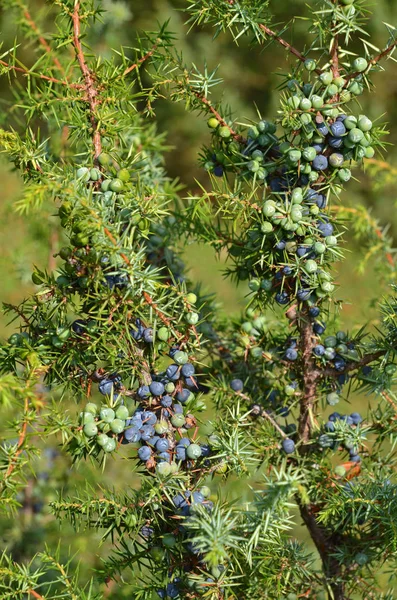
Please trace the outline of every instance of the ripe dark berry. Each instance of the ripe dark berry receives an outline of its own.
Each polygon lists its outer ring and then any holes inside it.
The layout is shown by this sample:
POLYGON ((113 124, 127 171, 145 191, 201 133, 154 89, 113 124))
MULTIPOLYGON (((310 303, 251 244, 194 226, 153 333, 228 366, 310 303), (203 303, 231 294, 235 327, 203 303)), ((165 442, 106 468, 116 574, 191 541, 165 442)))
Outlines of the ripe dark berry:
POLYGON ((172 406, 173 400, 171 396, 167 395, 162 397, 160 402, 161 404, 164 408, 168 408, 172 406))
POLYGON ((168 440, 165 438, 161 438, 157 441, 156 446, 156 450, 159 452, 164 452, 168 450, 170 445, 168 440))
POLYGON ((338 120, 330 126, 330 130, 333 136, 336 137, 340 137, 346 134, 346 128, 341 120, 338 120))
POLYGON ((363 421, 363 419, 359 413, 355 412, 350 415, 350 416, 352 420, 354 425, 357 425, 363 421))
POLYGON ((317 226, 318 229, 323 237, 326 237, 331 236, 334 230, 333 226, 329 223, 324 223, 320 222, 317 226))
POLYGON ((239 379, 234 379, 230 382, 230 386, 233 391, 237 392, 242 391, 244 386, 242 381, 239 379))
POLYGON ((152 328, 145 328, 143 331, 142 335, 143 339, 146 343, 153 343, 154 336, 152 328))
POLYGON ((275 297, 277 303, 283 305, 288 303, 289 301, 289 296, 287 292, 283 291, 278 293, 277 293, 275 297))
POLYGON ((183 404, 187 402, 189 399, 191 395, 191 394, 190 390, 184 388, 176 393, 176 398, 179 402, 183 404))
POLYGON ((195 370, 194 366, 190 363, 185 363, 181 368, 181 374, 185 377, 191 377, 195 374, 195 370))
POLYGON ((314 306, 309 308, 309 315, 313 318, 314 318, 318 317, 320 313, 320 309, 318 307, 314 306))
POLYGON ((313 348, 313 353, 317 356, 319 357, 324 355, 325 349, 323 345, 319 344, 313 348))
POLYGON ((166 377, 172 381, 176 381, 179 379, 180 375, 180 368, 177 364, 172 364, 168 366, 166 370, 166 377))
POLYGON ((144 386, 139 387, 137 391, 137 394, 139 398, 144 399, 148 398, 151 395, 149 386, 144 385, 144 386))
POLYGON ((316 322, 316 323, 313 324, 313 330, 316 334, 321 335, 323 334, 326 328, 324 324, 316 322))
POLYGON ((293 361, 297 360, 298 356, 298 351, 293 348, 288 348, 285 353, 285 359, 289 361, 293 361))
POLYGON ((153 396, 160 396, 164 393, 165 389, 163 384, 160 382, 152 382, 149 387, 150 391, 151 392, 153 396))
POLYGON ((157 418, 155 414, 151 411, 142 411, 141 416, 142 423, 146 425, 155 425, 157 421, 157 418))
POLYGON ((104 395, 111 395, 111 393, 113 389, 114 381, 106 378, 105 378, 103 379, 102 379, 98 386, 99 388, 100 393, 104 395))
POLYGON ((320 154, 320 155, 315 156, 317 157, 313 160, 312 166, 316 171, 325 170, 328 168, 328 160, 326 156, 320 154))
POLYGON ((284 451, 286 454, 290 454, 294 452, 295 448, 295 444, 294 441, 289 438, 285 438, 282 442, 282 447, 284 451))
POLYGON ((140 459, 141 460, 145 462, 149 460, 151 456, 152 452, 149 446, 143 446, 138 449, 138 455, 140 459))

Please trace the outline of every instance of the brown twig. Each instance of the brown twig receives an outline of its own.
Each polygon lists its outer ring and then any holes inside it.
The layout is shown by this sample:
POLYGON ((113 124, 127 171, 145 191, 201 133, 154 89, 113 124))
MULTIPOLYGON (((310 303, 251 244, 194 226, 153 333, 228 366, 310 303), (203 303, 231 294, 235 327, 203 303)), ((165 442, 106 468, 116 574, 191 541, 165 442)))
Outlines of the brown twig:
POLYGON ((38 600, 46 600, 45 597, 40 594, 34 590, 28 590, 28 594, 30 594, 35 598, 38 600))
POLYGON ((237 133, 231 126, 229 126, 216 109, 212 105, 210 101, 204 96, 198 92, 193 92, 196 96, 210 111, 216 118, 219 121, 220 125, 228 128, 233 138, 237 141, 241 143, 245 143, 245 138, 237 133))
POLYGON ((1 65, 11 70, 21 73, 25 75, 39 78, 49 82, 66 86, 71 88, 80 89, 83 87, 81 84, 76 84, 65 81, 55 78, 51 76, 47 76, 43 74, 32 72, 25 68, 12 65, 0 59, 0 65, 1 65))
POLYGON ((154 45, 150 51, 149 51, 135 63, 130 66, 130 67, 126 68, 124 72, 122 73, 121 77, 124 77, 137 68, 144 62, 153 55, 157 48, 158 48, 158 42, 159 44, 158 40, 154 45))
POLYGON ((338 371, 335 369, 327 367, 321 371, 323 377, 337 377, 342 374, 346 374, 352 371, 356 370, 373 362, 379 359, 385 354, 385 350, 381 350, 376 352, 367 354, 359 360, 350 363, 346 365, 345 369, 338 371))
MULTIPOLYGON (((279 36, 267 26, 261 23, 260 27, 267 35, 271 37, 277 41, 292 54, 297 57, 300 61, 304 62, 308 59, 300 51, 295 48, 288 42, 279 36)), ((318 75, 322 73, 321 69, 317 68, 316 67, 315 71, 318 75)))
POLYGON ((90 109, 90 119, 93 131, 94 158, 96 158, 100 155, 102 150, 100 133, 98 127, 99 125, 96 116, 96 110, 99 104, 98 97, 98 93, 94 77, 86 62, 80 38, 81 34, 80 27, 80 18, 79 11, 81 2, 77 1, 72 14, 73 30, 73 44, 75 48, 77 59, 83 76, 85 81, 85 88, 90 109))
POLYGON ((24 413, 25 417, 22 425, 17 445, 17 449, 9 464, 8 468, 6 472, 2 481, 3 488, 5 482, 11 475, 14 470, 19 456, 22 452, 24 443, 26 438, 28 422, 27 416, 29 407, 29 402, 28 398, 25 398, 24 405, 24 413))
MULTIPOLYGON (((397 45, 397 41, 396 41, 391 44, 384 50, 377 55, 372 59, 369 61, 369 65, 375 65, 386 56, 390 55, 393 52, 397 45)), ((346 76, 346 83, 344 87, 346 87, 346 85, 350 80, 355 78, 364 73, 360 72, 355 72, 346 76)))
POLYGON ((299 343, 300 349, 303 386, 303 393, 300 404, 300 410, 298 430, 299 438, 305 445, 309 442, 312 426, 312 412, 316 398, 317 385, 321 376, 321 372, 316 365, 313 356, 313 349, 316 344, 316 340, 313 334, 312 325, 307 312, 303 312, 297 315, 297 324, 300 335, 299 343))
POLYGON ((27 23, 32 30, 37 36, 37 38, 40 44, 45 50, 49 54, 51 55, 54 64, 59 71, 64 75, 64 70, 62 66, 57 57, 53 55, 53 51, 47 41, 40 32, 38 27, 27 8, 20 2, 20 6, 23 12, 23 15, 27 23))

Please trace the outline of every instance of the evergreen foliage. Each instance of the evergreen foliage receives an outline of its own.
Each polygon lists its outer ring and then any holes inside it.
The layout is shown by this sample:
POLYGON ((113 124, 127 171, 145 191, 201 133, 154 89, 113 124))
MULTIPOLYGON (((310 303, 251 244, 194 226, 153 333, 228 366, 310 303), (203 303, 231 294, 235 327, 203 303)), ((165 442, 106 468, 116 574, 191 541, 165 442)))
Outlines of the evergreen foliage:
POLYGON ((286 41, 294 20, 282 27, 273 24, 271 3, 257 0, 191 0, 186 8, 190 27, 210 26, 215 38, 228 32, 236 42, 248 35, 255 51, 280 43, 287 51, 289 71, 282 78, 277 118, 252 122, 234 118, 231 109, 211 100, 212 88, 222 83, 216 71, 189 65, 177 50, 167 24, 142 36, 138 48, 118 49, 105 57, 95 57, 85 43, 86 31, 102 19, 102 9, 90 0, 51 3, 57 33, 46 37, 20 0, 6 0, 3 7, 21 9, 26 38, 2 54, 1 72, 10 78, 16 123, 0 131, 0 146, 24 178, 24 191, 17 208, 21 213, 55 202, 65 241, 59 252, 60 267, 54 271, 35 268, 32 277, 38 291, 17 306, 5 305, 5 310, 20 326, 0 348, 0 399, 3 409, 12 406, 17 416, 11 427, 17 440, 2 444, 0 495, 1 511, 17 513, 28 470, 38 450, 37 440, 56 439, 77 469, 88 458, 98 469, 124 457, 130 461, 134 485, 127 481, 124 493, 87 486, 85 494, 62 493, 50 503, 55 518, 100 532, 113 549, 90 582, 82 582, 72 563, 63 564, 59 551, 42 550, 26 565, 4 552, 0 564, 1 598, 99 598, 110 594, 144 600, 155 598, 330 598, 393 598, 393 575, 384 596, 379 592, 378 571, 396 569, 396 396, 394 390, 397 329, 394 249, 385 229, 362 208, 342 205, 348 181, 385 148, 386 127, 360 113, 359 95, 374 92, 373 77, 394 56, 396 29, 386 24, 384 49, 376 48, 367 38, 365 26, 370 13, 362 0, 323 0, 308 8, 305 18, 310 43, 299 50, 286 41), (344 234, 350 229, 367 241, 361 269, 373 255, 391 287, 390 296, 379 303, 382 325, 376 330, 364 326, 355 334, 340 329, 337 264, 344 256, 344 234), (212 183, 181 202, 179 182, 170 180, 164 169, 165 138, 155 127, 156 104, 165 98, 207 118, 210 140, 199 158, 212 183), (214 298, 205 296, 184 272, 179 248, 192 240, 203 242, 228 255, 227 277, 249 283, 247 307, 239 319, 220 319, 214 298), (367 414, 339 414, 333 407, 358 389, 372 396, 367 414), (290 536, 297 510, 314 544, 316 553, 290 536), (241 501, 228 499, 221 488, 235 477, 243 481, 249 491, 241 501), (28 68, 17 58, 21 42, 39 47, 36 63, 28 68), (70 397, 79 405, 72 414, 64 409, 70 397), (209 424, 206 402, 213 402, 216 412, 209 424), (350 49, 361 42, 360 56, 350 49))

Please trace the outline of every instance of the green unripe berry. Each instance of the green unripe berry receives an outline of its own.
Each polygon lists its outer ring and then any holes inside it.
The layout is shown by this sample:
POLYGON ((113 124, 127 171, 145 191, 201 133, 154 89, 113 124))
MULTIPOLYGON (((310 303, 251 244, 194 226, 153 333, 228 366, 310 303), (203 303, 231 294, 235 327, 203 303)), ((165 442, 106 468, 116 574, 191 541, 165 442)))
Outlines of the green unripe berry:
POLYGON ((85 424, 83 430, 84 434, 88 437, 93 437, 97 435, 98 431, 98 429, 95 423, 96 422, 89 422, 85 424))
MULTIPOLYGON (((167 462, 161 462, 156 465, 156 473, 161 477, 167 477, 171 474, 172 468, 171 470, 171 465, 167 462)), ((161 559, 156 557, 156 561, 157 560, 163 560, 165 557, 162 550, 161 553, 161 559)), ((151 553, 152 555, 152 550, 155 550, 153 549, 152 548, 151 553)), ((157 556, 160 556, 159 552, 157 556)))
POLYGON ((185 423, 185 419, 184 415, 180 413, 177 413, 173 415, 171 419, 171 423, 175 428, 179 428, 183 427, 185 423))
POLYGON ((98 168, 93 168, 91 169, 90 170, 90 180, 93 181, 97 181, 101 179, 102 175, 98 168))
POLYGON ((373 157, 375 154, 375 149, 371 146, 367 146, 369 147, 365 148, 365 158, 373 158, 373 157))
POLYGON ((291 162, 296 163, 301 159, 301 152, 298 150, 290 150, 288 153, 288 158, 291 162))
POLYGON ((354 558, 355 562, 360 566, 364 566, 369 560, 368 556, 364 553, 360 552, 356 554, 354 558))
POLYGON ((340 0, 341 3, 347 6, 351 5, 353 4, 355 0, 340 0))
MULTIPOLYGON (((162 539, 162 542, 165 547, 170 548, 174 547, 176 545, 177 541, 174 535, 170 534, 165 534, 162 539)), ((161 463, 159 464, 163 464, 165 463, 161 463)))
POLYGON ((360 72, 360 73, 365 71, 368 67, 368 63, 366 59, 362 57, 357 57, 353 62, 352 66, 354 71, 360 72))
POLYGON ((226 139, 230 137, 231 137, 231 133, 230 128, 226 126, 223 126, 219 128, 218 132, 220 136, 221 137, 226 139))
POLYGON ((113 438, 108 438, 108 440, 106 444, 102 447, 104 452, 109 453, 113 452, 116 448, 116 440, 113 438))
POLYGON ((361 95, 363 92, 363 85, 356 81, 352 81, 349 85, 348 89, 351 93, 352 94, 358 96, 356 95, 361 95))
POLYGON ((188 312, 186 316, 187 323, 193 326, 197 324, 199 320, 199 314, 195 312, 188 312))
POLYGON ((354 129, 351 129, 348 134, 348 137, 351 142, 353 142, 353 144, 357 144, 363 139, 364 135, 362 131, 358 127, 354 127, 354 129))
POLYGON ((95 422, 95 415, 89 412, 84 412, 80 413, 80 420, 82 424, 85 424, 95 422))
POLYGON ((345 168, 338 170, 338 175, 339 179, 343 182, 348 182, 351 178, 351 172, 349 169, 345 168))
POLYGON ((165 390, 168 394, 172 394, 175 390, 175 386, 174 383, 170 382, 165 385, 165 390))
POLYGON ((334 85, 336 84, 331 83, 327 88, 327 90, 326 91, 328 96, 331 97, 335 96, 338 92, 339 91, 338 86, 334 85))
POLYGON ((302 188, 298 187, 299 188, 294 188, 291 195, 291 199, 294 204, 298 204, 302 203, 303 199, 303 192, 302 188))
POLYGON ((351 115, 345 119, 343 123, 346 129, 351 130, 357 127, 357 119, 355 116, 351 115))
POLYGON ((113 409, 109 407, 102 407, 100 411, 100 419, 106 423, 111 423, 115 418, 115 413, 113 409))
POLYGON ((333 85, 336 85, 339 90, 343 88, 346 82, 346 81, 343 77, 339 76, 339 77, 334 78, 332 82, 333 85))
POLYGON ((261 228, 262 233, 267 234, 265 233, 270 233, 273 231, 273 227, 271 223, 266 221, 262 223, 261 228))
POLYGON ((88 182, 90 178, 90 172, 88 168, 86 167, 80 167, 77 171, 76 175, 78 179, 82 179, 84 182, 88 182))
POLYGON ((308 71, 310 72, 315 70, 316 68, 316 61, 313 59, 309 59, 311 58, 307 59, 306 59, 304 63, 304 68, 308 71))
POLYGON ((157 434, 162 435, 168 432, 169 427, 167 421, 163 419, 161 419, 155 424, 154 428, 157 434))
POLYGON ((131 177, 130 173, 127 168, 123 168, 118 171, 117 175, 120 180, 125 183, 129 181, 131 177))
POLYGON ((99 446, 103 447, 106 445, 107 445, 109 439, 110 439, 105 433, 101 433, 101 434, 97 436, 96 441, 99 446))
POLYGON ((296 95, 289 97, 288 102, 289 106, 293 109, 298 109, 300 104, 300 97, 296 95))
POLYGON ((337 168, 341 167, 343 165, 344 159, 343 155, 342 155, 338 153, 332 153, 329 157, 328 162, 329 160, 329 163, 332 167, 337 168))
POLYGON ((157 331, 156 334, 158 339, 165 342, 168 341, 169 337, 169 333, 168 328, 164 327, 160 327, 157 331))
POLYGON ((111 431, 114 433, 119 434, 124 430, 125 426, 125 421, 117 418, 115 419, 113 419, 110 424, 111 431))
POLYGON ((102 180, 101 187, 101 191, 105 192, 109 191, 110 185, 112 181, 113 180, 108 179, 103 181, 102 180))
POLYGON ((330 392, 332 393, 327 394, 326 399, 327 403, 331 406, 333 406, 337 404, 340 400, 339 394, 335 392, 330 392))
POLYGON ((109 154, 105 153, 101 153, 98 157, 98 161, 101 166, 108 166, 111 162, 111 158, 109 154))
POLYGON ((259 163, 257 161, 253 160, 247 163, 247 166, 248 170, 254 173, 258 171, 260 167, 259 163))
POLYGON ((176 352, 173 358, 174 358, 174 362, 178 365, 183 365, 187 363, 189 359, 188 354, 185 352, 179 350, 179 351, 176 352))
POLYGON ((215 129, 219 126, 219 122, 215 117, 211 117, 207 122, 208 127, 212 128, 210 129, 215 129))
MULTIPOLYGON (((302 124, 307 126, 308 125, 312 122, 312 118, 310 114, 304 113, 305 114, 301 114, 299 118, 302 124)), ((313 132, 310 132, 306 131, 305 134, 306 139, 310 139, 311 136, 312 138, 313 132)))
POLYGON ((326 245, 320 242, 316 242, 313 247, 314 251, 318 254, 323 254, 326 250, 326 245))
POLYGON ((196 294, 192 293, 188 293, 186 297, 186 301, 190 304, 195 304, 197 302, 197 298, 196 294))
POLYGON ((186 450, 186 453, 187 457, 193 460, 197 459, 201 456, 202 452, 201 447, 197 444, 192 443, 186 450))
POLYGON ((316 261, 310 259, 305 262, 304 267, 306 271, 307 272, 311 274, 316 272, 318 268, 316 261))
POLYGON ((261 282, 261 289, 263 289, 265 291, 270 291, 273 285, 272 281, 267 279, 262 279, 261 282))
POLYGON ((364 115, 363 115, 359 117, 358 123, 358 127, 361 131, 366 132, 370 131, 372 128, 372 122, 369 118, 364 115))
POLYGON ((339 465, 335 467, 335 474, 340 477, 344 477, 346 474, 346 470, 344 466, 340 465, 339 465))
POLYGON ((117 419, 125 420, 128 419, 129 415, 129 411, 127 407, 128 406, 122 405, 116 409, 115 414, 117 419))
POLYGON ((320 77, 319 77, 322 83, 327 86, 330 85, 333 79, 333 75, 331 71, 326 71, 321 74, 320 77))
POLYGON ((325 281, 321 283, 321 290, 325 292, 326 293, 331 293, 334 291, 335 287, 332 283, 328 281, 325 281))
POLYGON ((93 403, 89 403, 85 406, 84 411, 84 412, 89 413, 93 414, 91 415, 96 415, 98 411, 97 405, 93 403))
POLYGON ((201 494, 206 498, 210 497, 211 493, 211 491, 209 487, 207 486, 203 486, 200 490, 201 494))
POLYGON ((272 204, 268 202, 266 202, 263 207, 263 212, 264 216, 268 218, 273 216, 275 214, 276 210, 275 206, 272 204))
POLYGON ((324 102, 323 98, 317 95, 313 95, 311 99, 312 104, 313 108, 314 108, 317 110, 323 107, 324 103, 324 102))
POLYGON ((300 102, 300 107, 301 109, 306 111, 311 109, 312 108, 312 104, 309 98, 303 98, 300 102))
POLYGON ((257 292, 260 288, 260 281, 257 279, 252 279, 248 284, 249 289, 254 292, 257 292))
POLYGON ((109 186, 109 189, 114 192, 121 192, 124 188, 124 184, 122 180, 117 178, 116 178, 112 180, 109 186))
POLYGON ((316 149, 312 147, 308 147, 303 150, 302 155, 304 159, 305 160, 311 162, 314 160, 317 154, 316 149))

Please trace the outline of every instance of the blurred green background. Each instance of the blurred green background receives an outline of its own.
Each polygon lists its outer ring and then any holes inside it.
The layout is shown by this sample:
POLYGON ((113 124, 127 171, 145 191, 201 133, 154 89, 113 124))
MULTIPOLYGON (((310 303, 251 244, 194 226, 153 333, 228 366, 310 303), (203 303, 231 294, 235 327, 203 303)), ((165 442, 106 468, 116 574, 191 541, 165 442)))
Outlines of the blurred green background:
MULTIPOLYGON (((98 54, 107 55, 122 44, 133 47, 136 34, 143 30, 155 30, 158 24, 170 19, 169 28, 176 33, 177 47, 182 50, 187 64, 194 62, 201 69, 207 61, 209 68, 219 67, 218 74, 225 82, 213 91, 214 98, 222 97, 241 121, 256 116, 256 106, 264 118, 276 116, 280 73, 286 73, 290 58, 283 49, 274 45, 269 48, 253 50, 249 39, 241 39, 238 48, 226 34, 213 41, 211 30, 205 28, 187 33, 186 15, 182 10, 188 3, 182 0, 147 0, 143 2, 103 0, 101 4, 106 12, 90 33, 89 40, 98 54)), ((82 579, 86 579, 92 566, 99 566, 99 558, 90 551, 98 546, 99 534, 74 534, 68 525, 58 526, 45 505, 53 497, 55 488, 73 491, 75 487, 84 487, 86 480, 95 486, 104 485, 121 489, 126 485, 136 485, 136 478, 131 478, 128 460, 112 461, 102 474, 87 464, 72 472, 66 458, 56 457, 54 464, 45 457, 37 465, 37 472, 46 473, 39 485, 35 478, 30 478, 27 490, 20 500, 26 504, 19 520, 0 519, 0 548, 9 545, 17 559, 26 559, 46 542, 53 546, 62 536, 65 554, 69 548, 84 560, 82 579), (43 499, 44 506, 35 513, 34 502, 36 497, 43 499)), ((56 220, 50 212, 17 216, 14 206, 20 192, 21 180, 3 157, 0 164, 2 187, 0 199, 0 252, 1 298, 3 302, 17 303, 35 290, 30 278, 33 265, 54 268, 52 256, 61 243, 56 220)), ((207 186, 207 175, 198 165, 198 152, 209 137, 205 118, 185 113, 183 104, 176 105, 164 100, 157 104, 158 129, 167 132, 167 139, 172 148, 165 158, 169 176, 179 178, 189 192, 198 192, 197 180, 207 186)), ((342 313, 343 325, 350 330, 367 322, 377 323, 376 303, 387 290, 387 283, 378 274, 376 262, 369 262, 364 273, 358 273, 357 267, 365 248, 365 239, 358 242, 347 236, 350 245, 346 261, 337 266, 341 297, 346 301, 342 313)), ((183 251, 191 279, 202 282, 207 291, 215 292, 226 316, 242 310, 246 291, 244 286, 237 290, 230 281, 224 279, 222 257, 216 257, 211 247, 192 244, 183 251)), ((385 66, 387 74, 375 74, 376 94, 362 96, 357 111, 366 113, 370 118, 388 122, 389 133, 386 160, 397 167, 397 65, 390 59, 385 66)), ((397 223, 395 194, 397 177, 391 177, 388 185, 382 185, 368 174, 359 174, 359 181, 353 181, 341 200, 349 206, 364 204, 383 225, 390 224, 390 235, 397 240, 397 223)), ((387 40, 387 32, 383 23, 397 24, 397 2, 393 0, 378 0, 371 5, 373 16, 368 23, 372 43, 382 48, 387 40)), ((295 15, 306 15, 307 6, 305 0, 278 0, 271 3, 275 23, 285 23, 291 16, 291 7, 295 15)), ((0 16, 4 49, 12 46, 18 29, 16 12, 6 9, 0 16)), ((305 21, 298 18, 288 39, 300 49, 304 49, 307 38, 305 21)), ((11 98, 7 76, 0 77, 1 122, 7 123, 10 116, 5 102, 11 98)), ((29 4, 32 17, 43 17, 49 31, 53 25, 42 0, 29 4)), ((7 336, 12 332, 4 316, 0 314, 0 336, 7 336)), ((128 597, 128 586, 111 590, 110 598, 128 597)), ((365 411, 367 398, 357 397, 353 399, 354 408, 365 411)), ((29 48, 19 56, 24 63, 32 65, 33 54, 29 48)), ((109 548, 106 544, 98 553, 106 557, 109 548)), ((235 486, 231 493, 245 493, 241 486, 235 486)))

